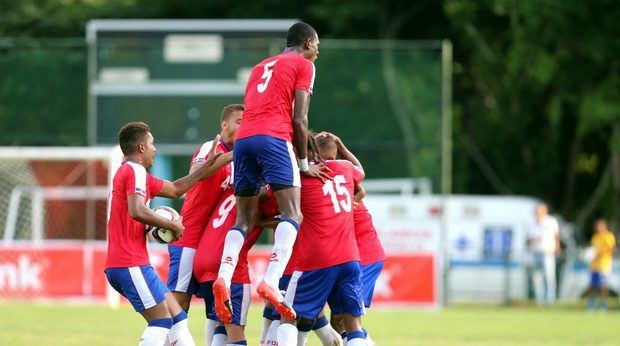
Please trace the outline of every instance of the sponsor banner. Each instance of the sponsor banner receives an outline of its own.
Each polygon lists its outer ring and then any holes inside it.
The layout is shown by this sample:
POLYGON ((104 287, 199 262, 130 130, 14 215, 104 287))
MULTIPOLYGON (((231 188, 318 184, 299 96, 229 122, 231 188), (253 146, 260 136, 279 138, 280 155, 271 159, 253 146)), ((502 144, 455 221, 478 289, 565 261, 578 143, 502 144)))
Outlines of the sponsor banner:
MULTIPOLYGON (((88 298, 104 298, 106 293, 105 266, 106 247, 104 243, 86 243, 72 242, 63 244, 57 244, 0 246, 0 297, 14 299, 83 297, 88 298)), ((387 256, 383 271, 376 282, 374 303, 403 303, 425 305, 434 305, 437 299, 435 279, 437 271, 437 264, 433 254, 402 254, 387 256)), ((250 275, 254 286, 260 282, 269 262, 269 250, 257 249, 249 254, 250 275)), ((158 246, 149 249, 151 263, 165 283, 168 271, 168 254, 166 248, 158 246)), ((252 288, 253 299, 260 300, 252 288)))

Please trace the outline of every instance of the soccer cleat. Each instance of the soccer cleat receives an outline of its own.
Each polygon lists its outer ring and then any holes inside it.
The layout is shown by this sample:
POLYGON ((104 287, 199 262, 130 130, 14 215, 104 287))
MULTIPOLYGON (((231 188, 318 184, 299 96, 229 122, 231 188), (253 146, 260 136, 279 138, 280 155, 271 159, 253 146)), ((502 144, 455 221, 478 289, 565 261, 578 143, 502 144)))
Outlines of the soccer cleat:
POLYGON ((230 324, 232 321, 232 315, 231 294, 230 289, 226 285, 223 278, 219 278, 214 282, 212 290, 214 295, 215 305, 215 310, 218 317, 223 324, 230 324))
POLYGON ((263 280, 258 286, 257 291, 260 297, 269 301, 280 315, 290 320, 296 320, 296 314, 292 307, 288 306, 279 290, 276 290, 271 287, 263 280))

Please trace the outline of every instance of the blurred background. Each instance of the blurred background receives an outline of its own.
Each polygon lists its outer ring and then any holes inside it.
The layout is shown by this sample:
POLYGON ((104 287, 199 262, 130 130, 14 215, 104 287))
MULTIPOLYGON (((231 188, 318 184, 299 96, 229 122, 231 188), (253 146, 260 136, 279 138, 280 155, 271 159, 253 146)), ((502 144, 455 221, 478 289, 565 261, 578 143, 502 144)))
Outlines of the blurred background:
MULTIPOLYGON (((386 309, 447 308, 444 313, 462 315, 462 304, 475 304, 473 317, 483 315, 478 304, 532 308, 541 299, 531 238, 539 225, 534 208, 544 201, 558 222, 560 245, 554 252, 554 304, 570 311, 552 311, 554 317, 585 309, 583 300, 590 282, 591 241, 595 219, 606 218, 613 233, 620 225, 620 122, 619 27, 620 5, 615 1, 508 1, 317 1, 308 3, 273 0, 251 2, 143 0, 0 0, 0 301, 10 309, 17 300, 112 305, 101 270, 105 259, 106 209, 109 181, 120 158, 113 148, 118 130, 127 121, 146 121, 151 126, 158 150, 152 174, 169 179, 185 175, 192 152, 219 132, 219 112, 228 103, 242 103, 245 82, 252 65, 283 50, 287 27, 301 19, 316 28, 321 41, 315 88, 309 115, 310 128, 335 132, 361 160, 367 173, 368 204, 389 257, 376 292, 377 305, 386 309)), ((162 276, 168 275, 166 249, 152 243, 151 260, 162 276)), ((253 271, 261 274, 266 264, 266 249, 259 247, 251 259, 253 271)), ((620 287, 619 274, 613 270, 608 280, 613 296, 620 287)), ((153 205, 170 205, 180 210, 182 202, 158 198, 153 205)), ((420 343, 447 344, 459 338, 453 339, 418 339, 420 343)), ((409 344, 386 336, 382 344, 409 344)), ((260 244, 272 242, 266 231, 260 244)))

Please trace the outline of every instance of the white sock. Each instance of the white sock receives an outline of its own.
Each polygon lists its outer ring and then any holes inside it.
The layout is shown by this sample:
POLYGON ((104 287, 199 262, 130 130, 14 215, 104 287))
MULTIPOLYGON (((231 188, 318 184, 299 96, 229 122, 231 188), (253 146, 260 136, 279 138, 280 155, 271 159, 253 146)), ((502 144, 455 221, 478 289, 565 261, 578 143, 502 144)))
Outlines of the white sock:
POLYGON ((277 289, 278 287, 279 280, 282 276, 290 258, 292 253, 292 249, 298 233, 296 228, 289 221, 280 221, 277 226, 275 232, 271 258, 264 279, 264 281, 270 286, 277 289))
POLYGON ((279 326, 277 330, 277 336, 278 346, 297 346, 297 334, 298 332, 296 326, 288 323, 284 323, 279 326))
POLYGON ((354 338, 354 339, 347 341, 346 345, 349 346, 367 346, 366 339, 358 338, 354 338))
POLYGON ((272 320, 265 318, 263 318, 262 321, 262 326, 259 341, 260 346, 265 345, 266 336, 270 327, 272 323, 272 320))
POLYGON ((310 332, 304 332, 298 331, 297 342, 297 346, 304 346, 306 345, 309 333, 310 332))
POLYGON ((215 334, 212 341, 211 346, 226 346, 227 342, 227 335, 225 334, 215 334))
POLYGON ((264 339, 265 341, 264 345, 267 346, 276 346, 278 345, 277 332, 278 328, 280 325, 280 320, 273 320, 271 324, 264 339))
POLYGON ((332 328, 330 324, 326 325, 314 331, 324 346, 343 345, 342 337, 336 330, 332 328))
POLYGON ((195 346, 195 343, 191 334, 188 327, 188 319, 186 318, 180 321, 179 321, 172 326, 168 335, 169 340, 171 345, 180 346, 195 346))
POLYGON ((161 327, 147 326, 144 331, 139 342, 139 346, 161 346, 165 343, 170 329, 161 327))
POLYGON ((216 328, 219 324, 219 322, 212 320, 207 318, 205 322, 205 344, 210 346, 213 340, 215 327, 216 328))
POLYGON ((221 260, 221 264, 219 269, 218 276, 224 279, 227 287, 231 287, 231 280, 237 264, 240 251, 244 243, 245 238, 239 229, 230 229, 227 233, 221 260))

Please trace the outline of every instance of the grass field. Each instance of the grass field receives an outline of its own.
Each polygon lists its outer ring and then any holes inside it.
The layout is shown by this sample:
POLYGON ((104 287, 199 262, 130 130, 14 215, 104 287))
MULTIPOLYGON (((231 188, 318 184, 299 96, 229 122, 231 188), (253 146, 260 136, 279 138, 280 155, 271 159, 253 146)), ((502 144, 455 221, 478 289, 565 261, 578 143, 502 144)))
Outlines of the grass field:
MULTIPOLYGON (((526 307, 500 307, 458 306, 437 311, 373 310, 364 319, 364 324, 379 346, 397 345, 616 345, 620 343, 618 328, 620 324, 620 311, 611 311, 604 313, 589 313, 579 308, 565 307, 546 308, 526 307)), ((0 305, 0 341, 2 345, 53 345, 57 346, 72 345, 135 345, 146 323, 129 307, 113 310, 100 306, 67 306, 50 304, 6 303, 0 305)), ((190 312, 190 328, 198 345, 204 345, 202 306, 197 306, 190 312)), ((250 310, 250 320, 247 332, 249 345, 257 345, 261 312, 257 305, 250 310)), ((320 345, 315 337, 311 336, 308 345, 320 345)))

